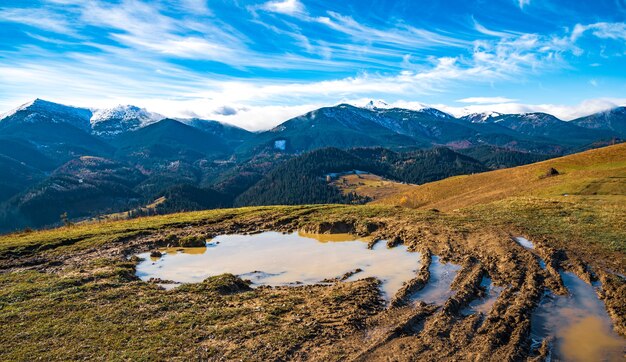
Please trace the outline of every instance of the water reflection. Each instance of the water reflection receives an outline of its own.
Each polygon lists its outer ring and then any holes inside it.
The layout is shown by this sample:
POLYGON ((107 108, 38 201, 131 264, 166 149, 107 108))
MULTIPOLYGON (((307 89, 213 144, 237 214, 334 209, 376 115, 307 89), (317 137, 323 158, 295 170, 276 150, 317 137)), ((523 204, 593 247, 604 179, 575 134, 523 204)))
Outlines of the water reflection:
POLYGON ((476 313, 481 313, 488 314, 500 294, 504 289, 504 287, 494 285, 489 277, 484 276, 481 281, 481 285, 485 290, 485 296, 481 298, 477 298, 469 303, 468 307, 464 308, 461 313, 466 316, 476 313))
POLYGON ((612 330, 612 323, 601 300, 597 296, 593 287, 582 280, 572 273, 564 272, 560 274, 564 283, 571 295, 562 297, 548 294, 544 297, 531 319, 531 337, 537 342, 549 336, 554 336, 553 357, 558 360, 577 361, 623 361, 626 350, 626 341, 612 330))
POLYGON ((385 297, 389 298, 402 286, 403 282, 412 278, 419 267, 420 254, 411 253, 402 245, 388 250, 384 243, 380 243, 371 250, 367 249, 367 243, 351 235, 341 234, 332 236, 318 235, 314 238, 306 234, 282 234, 275 231, 252 235, 224 235, 216 237, 208 244, 209 248, 176 248, 163 254, 157 261, 148 260, 149 253, 138 255, 144 259, 137 267, 137 275, 143 280, 154 278, 186 283, 200 282, 208 277, 226 273, 231 273, 250 280, 256 285, 278 285, 313 284, 326 279, 332 279, 359 268, 364 270, 346 279, 350 281, 375 276, 383 282, 382 287, 385 297), (187 249, 193 249, 193 253, 186 253, 187 249))
POLYGON ((529 240, 523 237, 519 236, 520 237, 514 237, 513 239, 519 244, 525 248, 530 249, 534 249, 534 244, 529 240))
POLYGON ((430 267, 429 266, 430 277, 428 282, 424 288, 411 296, 411 299, 415 300, 419 300, 427 303, 442 304, 454 294, 450 287, 457 273, 461 268, 461 266, 451 263, 441 263, 438 256, 433 255, 430 267))

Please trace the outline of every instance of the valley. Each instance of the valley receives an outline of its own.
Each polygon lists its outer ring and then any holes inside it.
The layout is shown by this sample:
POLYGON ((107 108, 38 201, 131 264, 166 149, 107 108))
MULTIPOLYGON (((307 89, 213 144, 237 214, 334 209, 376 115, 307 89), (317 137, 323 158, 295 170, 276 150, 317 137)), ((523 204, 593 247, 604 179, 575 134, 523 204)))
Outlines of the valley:
MULTIPOLYGON (((57 359, 94 358, 110 352, 121 358, 184 358, 265 360, 269 359, 376 360, 392 356, 399 360, 446 358, 493 360, 542 360, 563 355, 562 343, 583 346, 589 341, 578 329, 595 328, 598 338, 589 348, 601 347, 607 360, 621 360, 626 349, 625 289, 626 262, 624 192, 621 183, 598 187, 596 193, 575 192, 622 176, 623 144, 507 170, 512 174, 532 175, 517 192, 510 192, 498 170, 418 185, 401 185, 397 194, 363 205, 264 206, 214 210, 78 224, 56 229, 16 233, 0 237, 0 345, 17 346, 4 351, 2 359, 57 359), (258 270, 251 264, 242 275, 210 273, 163 290, 160 284, 175 276, 145 274, 146 266, 158 267, 160 258, 181 258, 192 244, 209 242, 199 254, 191 250, 182 266, 227 247, 238 248, 223 235, 237 235, 238 240, 263 236, 262 232, 280 232, 268 240, 299 233, 340 244, 345 232, 370 241, 375 248, 406 248, 414 267, 404 270, 404 284, 386 301, 377 278, 360 277, 349 264, 329 273, 317 283, 297 284, 303 278, 295 275, 269 287, 258 284, 269 264, 258 270), (474 201, 436 210, 431 202, 417 208, 401 206, 402 197, 417 199, 457 179, 479 178, 490 190, 487 198, 479 188, 474 201), (568 292, 604 307, 584 312, 594 320, 560 318, 564 329, 537 327, 553 324, 542 316, 542 305, 567 299, 568 292), (559 169, 559 176, 543 177, 547 166, 559 169), (168 254, 152 257, 147 255, 158 249, 168 254), (496 290, 482 308, 481 304, 492 288, 496 290), (520 235, 529 241, 522 245, 515 239, 520 235), (554 302, 543 299, 547 293, 553 295, 554 302)), ((358 187, 375 188, 383 181, 368 174, 369 181, 358 187)), ((245 258, 254 247, 251 240, 238 254, 245 258)), ((300 241, 292 239, 289 247, 297 254, 300 241)), ((576 354, 574 360, 587 356, 582 352, 576 354)))

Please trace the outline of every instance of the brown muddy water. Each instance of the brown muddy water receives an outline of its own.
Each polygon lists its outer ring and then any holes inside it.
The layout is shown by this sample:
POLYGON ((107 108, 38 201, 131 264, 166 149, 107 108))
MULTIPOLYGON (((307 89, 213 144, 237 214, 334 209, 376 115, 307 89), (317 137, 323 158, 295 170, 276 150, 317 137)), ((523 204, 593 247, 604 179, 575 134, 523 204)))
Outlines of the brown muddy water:
POLYGON ((154 278, 182 283, 198 283, 211 276, 229 273, 251 280, 254 286, 266 285, 278 286, 320 283, 325 280, 341 277, 345 274, 359 269, 363 270, 345 279, 349 281, 370 277, 375 277, 382 281, 381 289, 385 298, 390 299, 405 281, 411 279, 419 268, 421 257, 419 253, 410 252, 402 245, 389 249, 384 242, 377 243, 372 250, 367 249, 367 242, 349 234, 316 235, 306 234, 284 234, 276 232, 266 232, 253 235, 225 235, 217 236, 201 248, 179 248, 159 249, 164 254, 159 258, 150 258, 149 253, 137 255, 144 260, 137 265, 137 275, 144 281, 154 278))
POLYGON ((541 302, 533 314, 531 321, 531 336, 535 348, 546 336, 554 338, 551 351, 551 360, 556 361, 625 361, 624 355, 626 351, 626 341, 612 329, 612 323, 603 303, 598 297, 594 286, 589 285, 574 274, 569 272, 561 272, 562 281, 571 295, 565 296, 557 296, 551 293, 546 293, 541 302))

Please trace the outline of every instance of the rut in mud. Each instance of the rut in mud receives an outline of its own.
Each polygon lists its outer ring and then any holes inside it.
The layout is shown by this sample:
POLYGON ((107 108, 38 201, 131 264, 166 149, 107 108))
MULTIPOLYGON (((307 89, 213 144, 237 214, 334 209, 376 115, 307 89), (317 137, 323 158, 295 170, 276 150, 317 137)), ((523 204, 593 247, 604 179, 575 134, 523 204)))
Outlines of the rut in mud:
MULTIPOLYGON (((326 234, 349 233, 371 240, 363 248, 400 247, 412 252, 414 268, 387 303, 381 296, 378 282, 371 278, 362 280, 355 268, 368 269, 357 264, 332 271, 333 279, 321 284, 251 288, 240 279, 254 279, 254 274, 235 278, 217 289, 223 301, 211 308, 234 308, 242 304, 244 312, 231 316, 242 319, 236 325, 250 325, 244 334, 229 335, 227 330, 180 347, 180 355, 188 356, 203 348, 227 359, 387 360, 392 355, 394 360, 540 360, 562 353, 558 338, 576 336, 577 325, 569 325, 573 332, 563 333, 557 327, 543 328, 551 323, 538 321, 547 294, 557 299, 580 295, 581 285, 572 286, 571 277, 577 278, 593 292, 602 295, 602 301, 596 299, 594 311, 603 315, 601 328, 614 338, 601 345, 615 352, 610 356, 624 356, 626 325, 624 318, 625 284, 623 279, 569 253, 552 247, 549 240, 537 240, 531 245, 522 246, 509 231, 500 229, 458 230, 432 219, 372 215, 367 218, 318 221, 313 212, 307 211, 268 221, 265 215, 241 216, 173 228, 165 236, 162 231, 149 233, 69 254, 47 254, 2 261, 3 271, 36 270, 54 274, 77 270, 85 274, 98 259, 111 258, 141 264, 133 255, 161 249, 191 236, 209 239, 219 235, 277 231, 283 233, 305 232, 326 234), (269 326, 252 322, 269 312, 269 326), (537 334, 538 327, 548 333, 537 334)), ((154 294, 166 317, 174 297, 186 302, 175 307, 179 313, 196 305, 195 299, 209 292, 200 275, 197 284, 165 291, 138 281, 130 283, 143 294, 154 294)), ((173 255, 179 248, 175 246, 168 252, 173 255)), ((207 327, 193 323, 195 329, 207 327)), ((202 257, 209 254, 193 255, 188 257, 202 257)), ((586 289, 584 299, 590 298, 586 289)))

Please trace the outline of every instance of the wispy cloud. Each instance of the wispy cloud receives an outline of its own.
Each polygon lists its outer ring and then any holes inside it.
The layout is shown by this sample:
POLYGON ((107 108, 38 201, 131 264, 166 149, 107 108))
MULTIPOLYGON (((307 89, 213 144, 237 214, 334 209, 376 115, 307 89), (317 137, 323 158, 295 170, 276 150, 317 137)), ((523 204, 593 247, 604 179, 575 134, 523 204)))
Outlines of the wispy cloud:
POLYGON ((469 98, 465 98, 457 100, 457 102, 463 103, 484 104, 490 104, 509 103, 517 101, 516 99, 513 99, 505 97, 467 97, 469 98))
POLYGON ((518 32, 504 31, 497 31, 489 29, 482 25, 472 17, 473 25, 474 25, 474 29, 481 34, 490 36, 495 37, 504 38, 512 36, 520 35, 520 33, 518 32))
POLYGON ((619 23, 615 23, 599 22, 601 23, 587 24, 589 25, 576 24, 572 32, 571 37, 572 40, 575 41, 589 31, 597 38, 617 40, 626 40, 626 23, 623 22, 619 23))
POLYGON ((66 18, 54 12, 45 9, 21 8, 0 8, 0 22, 9 22, 18 23, 46 31, 75 36, 79 35, 78 34, 66 18))
POLYGON ((403 47, 408 49, 418 47, 453 46, 464 46, 470 43, 469 41, 443 35, 439 33, 417 28, 401 23, 397 23, 393 27, 385 29, 370 27, 357 22, 354 18, 340 14, 336 12, 329 11, 326 16, 322 16, 310 19, 336 31, 342 33, 359 42, 374 43, 384 44, 403 47))
POLYGON ((524 9, 525 6, 530 5, 531 0, 516 0, 520 9, 524 9))

